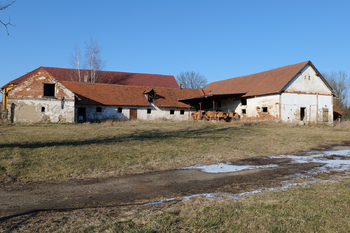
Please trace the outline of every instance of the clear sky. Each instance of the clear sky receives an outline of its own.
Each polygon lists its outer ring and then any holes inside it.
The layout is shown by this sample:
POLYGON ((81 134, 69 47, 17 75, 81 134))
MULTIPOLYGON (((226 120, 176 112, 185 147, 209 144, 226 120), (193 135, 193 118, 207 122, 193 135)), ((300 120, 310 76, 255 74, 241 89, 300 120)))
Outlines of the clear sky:
MULTIPOLYGON (((172 75, 176 76, 182 71, 194 71, 203 74, 210 82, 259 72, 287 65, 309 60, 322 72, 328 72, 342 70, 350 75, 350 0, 321 0, 315 1, 295 0, 291 1, 283 0, 274 1, 264 0, 227 1, 221 0, 212 1, 200 0, 106 0, 96 1, 86 0, 82 1, 62 0, 18 0, 5 11, 0 11, 0 20, 7 21, 11 16, 11 22, 17 26, 8 28, 11 35, 7 36, 5 28, 0 25, 0 86, 41 66, 69 68, 69 57, 77 43, 83 53, 85 45, 91 38, 97 40, 102 50, 100 55, 105 62, 104 70, 172 75)), ((6 0, 0 0, 4 4, 6 0)))

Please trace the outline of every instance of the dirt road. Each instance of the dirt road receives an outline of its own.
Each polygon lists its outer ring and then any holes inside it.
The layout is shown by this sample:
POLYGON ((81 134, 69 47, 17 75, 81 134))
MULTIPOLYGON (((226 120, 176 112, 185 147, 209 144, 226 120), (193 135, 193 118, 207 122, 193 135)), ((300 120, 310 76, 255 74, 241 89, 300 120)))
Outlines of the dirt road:
POLYGON ((304 163, 300 164, 290 163, 290 159, 273 159, 256 158, 248 160, 240 161, 239 164, 261 165, 272 164, 278 164, 279 166, 268 168, 264 168, 225 173, 206 173, 196 169, 186 170, 181 169, 168 171, 104 179, 95 179, 73 180, 57 183, 48 183, 4 186, 0 188, 0 221, 5 220, 18 215, 29 213, 34 211, 79 209, 89 207, 117 206, 119 205, 140 203, 149 201, 186 195, 221 191, 232 193, 238 193, 251 190, 254 188, 271 184, 283 180, 285 176, 306 171, 318 166, 322 166, 322 164, 316 163, 304 163))

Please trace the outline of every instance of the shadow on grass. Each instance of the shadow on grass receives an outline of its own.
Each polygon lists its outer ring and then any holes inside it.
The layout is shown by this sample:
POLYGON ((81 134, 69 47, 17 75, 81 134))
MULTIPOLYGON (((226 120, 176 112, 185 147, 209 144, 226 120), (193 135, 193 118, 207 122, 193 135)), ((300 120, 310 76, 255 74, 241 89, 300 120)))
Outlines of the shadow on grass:
MULTIPOLYGON (((155 129, 149 130, 138 130, 130 134, 126 135, 111 137, 104 137, 91 139, 81 140, 68 140, 51 142, 15 143, 0 143, 0 148, 37 148, 59 146, 76 146, 96 144, 109 144, 125 142, 132 141, 148 141, 152 142, 152 140, 157 141, 177 138, 194 139, 215 139, 230 138, 230 135, 236 133, 242 129, 229 127, 217 128, 213 126, 206 126, 199 129, 185 129, 163 132, 159 130, 155 129)), ((77 134, 77 139, 79 136, 77 134)))

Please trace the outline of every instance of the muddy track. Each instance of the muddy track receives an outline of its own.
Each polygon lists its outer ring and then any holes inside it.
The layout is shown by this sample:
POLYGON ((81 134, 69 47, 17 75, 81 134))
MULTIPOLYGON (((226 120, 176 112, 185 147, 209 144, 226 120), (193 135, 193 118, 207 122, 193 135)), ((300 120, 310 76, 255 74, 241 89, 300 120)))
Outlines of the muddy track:
POLYGON ((246 170, 238 172, 222 173, 206 173, 199 170, 173 170, 169 171, 125 176, 116 178, 96 179, 72 180, 59 183, 51 183, 33 184, 15 187, 16 186, 0 187, 0 221, 2 221, 19 215, 37 211, 80 209, 90 207, 119 206, 127 204, 136 204, 159 199, 195 194, 221 191, 232 193, 238 193, 246 191, 250 191, 253 187, 259 187, 273 184, 284 179, 283 177, 297 173, 302 173, 323 164, 313 163, 295 164, 286 159, 273 159, 255 158, 238 162, 237 164, 248 164, 252 165, 271 164, 278 164, 279 167, 250 170, 246 170))

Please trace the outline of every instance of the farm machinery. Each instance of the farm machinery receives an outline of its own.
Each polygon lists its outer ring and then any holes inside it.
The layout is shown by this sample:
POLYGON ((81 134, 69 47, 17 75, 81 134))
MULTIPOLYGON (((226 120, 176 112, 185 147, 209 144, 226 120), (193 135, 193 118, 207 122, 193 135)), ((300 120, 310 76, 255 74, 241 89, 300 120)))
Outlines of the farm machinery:
POLYGON ((192 113, 192 119, 195 120, 201 120, 205 119, 209 121, 210 120, 217 120, 229 122, 233 119, 236 120, 240 119, 238 114, 234 112, 212 111, 205 111, 202 110, 192 113))

